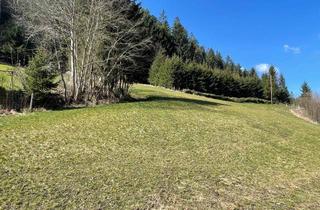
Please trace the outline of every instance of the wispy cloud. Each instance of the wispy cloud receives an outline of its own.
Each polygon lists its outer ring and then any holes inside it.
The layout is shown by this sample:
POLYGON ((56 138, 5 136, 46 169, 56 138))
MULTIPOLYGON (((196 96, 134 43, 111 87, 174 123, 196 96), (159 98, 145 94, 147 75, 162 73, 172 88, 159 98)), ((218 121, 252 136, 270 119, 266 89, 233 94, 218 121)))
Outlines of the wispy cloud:
POLYGON ((290 45, 286 44, 283 46, 285 52, 296 54, 300 54, 301 53, 301 49, 298 47, 288 46, 290 45))

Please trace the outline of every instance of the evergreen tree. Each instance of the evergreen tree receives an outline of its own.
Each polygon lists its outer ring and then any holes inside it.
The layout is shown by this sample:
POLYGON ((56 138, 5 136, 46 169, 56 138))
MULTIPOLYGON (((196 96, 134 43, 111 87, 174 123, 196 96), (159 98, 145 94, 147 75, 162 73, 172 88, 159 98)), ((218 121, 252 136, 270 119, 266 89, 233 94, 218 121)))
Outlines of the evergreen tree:
POLYGON ((16 23, 13 17, 13 13, 9 6, 8 0, 0 0, 0 41, 0 62, 9 63, 12 65, 26 65, 29 58, 32 54, 32 50, 33 46, 31 42, 27 41, 24 28, 16 23))
POLYGON ((29 93, 34 93, 37 98, 40 98, 45 97, 50 94, 50 91, 57 86, 57 82, 55 82, 56 76, 57 78, 57 73, 53 68, 49 55, 43 50, 38 50, 37 54, 32 59, 29 64, 25 71, 26 75, 26 79, 25 88, 29 93))
POLYGON ((279 102, 285 103, 289 103, 290 101, 290 94, 286 85, 286 82, 284 76, 281 74, 280 73, 278 88, 276 91, 276 97, 279 102))
POLYGON ((256 78, 258 78, 258 75, 255 68, 252 68, 249 73, 250 76, 256 78))
POLYGON ((215 68, 220 69, 221 69, 221 70, 225 68, 223 58, 220 52, 216 52, 215 55, 215 68))
POLYGON ((270 99, 270 86, 269 75, 267 73, 263 73, 261 77, 262 84, 263 88, 263 95, 265 99, 270 99))
POLYGON ((194 60, 194 61, 200 64, 204 63, 206 60, 206 53, 204 47, 199 47, 198 45, 195 51, 194 60))
POLYGON ((306 82, 304 82, 301 87, 301 97, 310 97, 312 93, 312 91, 308 83, 306 82))
POLYGON ((269 77, 270 87, 269 85, 270 89, 269 88, 270 92, 270 97, 271 103, 273 103, 273 99, 275 94, 276 88, 277 90, 276 83, 276 77, 277 75, 276 70, 274 66, 271 66, 269 69, 269 77))
POLYGON ((159 24, 157 34, 157 40, 160 44, 162 49, 164 49, 167 56, 171 56, 174 54, 175 50, 175 45, 173 37, 171 33, 171 30, 164 11, 162 11, 161 15, 160 13, 159 24))
POLYGON ((231 57, 229 56, 227 56, 225 63, 225 65, 224 66, 227 71, 233 72, 235 68, 235 65, 231 57))
POLYGON ((148 79, 150 84, 157 86, 161 86, 161 81, 160 83, 161 77, 160 72, 166 60, 166 58, 164 50, 160 50, 157 54, 150 69, 149 75, 149 79, 148 79))
POLYGON ((179 18, 176 18, 174 22, 174 24, 172 32, 175 48, 175 53, 185 61, 189 59, 189 60, 193 59, 188 56, 190 56, 190 52, 189 49, 190 49, 188 33, 187 31, 181 23, 179 18))
POLYGON ((213 69, 216 68, 216 64, 215 61, 216 59, 215 54, 213 50, 213 49, 210 48, 207 53, 206 58, 206 63, 209 67, 213 69))

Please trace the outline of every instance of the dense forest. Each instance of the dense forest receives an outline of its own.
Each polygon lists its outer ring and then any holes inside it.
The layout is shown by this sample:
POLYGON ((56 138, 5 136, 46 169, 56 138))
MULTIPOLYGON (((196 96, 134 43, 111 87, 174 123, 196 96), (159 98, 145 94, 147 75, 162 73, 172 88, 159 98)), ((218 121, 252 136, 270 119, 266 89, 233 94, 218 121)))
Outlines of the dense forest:
POLYGON ((92 0, 88 1, 78 0, 67 1, 63 0, 30 0, 20 1, 2 0, 0 14, 0 62, 24 67, 20 75, 26 92, 34 94, 36 98, 45 98, 54 93, 62 97, 65 103, 80 103, 84 104, 111 101, 118 101, 127 97, 130 84, 135 83, 145 83, 180 90, 185 89, 225 96, 238 97, 254 97, 284 103, 290 102, 290 95, 283 75, 277 73, 276 68, 272 66, 269 71, 260 76, 254 68, 246 69, 239 64, 234 62, 230 56, 223 58, 220 52, 211 48, 207 49, 199 44, 196 38, 187 31, 178 17, 170 27, 164 12, 157 18, 144 9, 135 1, 127 0, 92 0))

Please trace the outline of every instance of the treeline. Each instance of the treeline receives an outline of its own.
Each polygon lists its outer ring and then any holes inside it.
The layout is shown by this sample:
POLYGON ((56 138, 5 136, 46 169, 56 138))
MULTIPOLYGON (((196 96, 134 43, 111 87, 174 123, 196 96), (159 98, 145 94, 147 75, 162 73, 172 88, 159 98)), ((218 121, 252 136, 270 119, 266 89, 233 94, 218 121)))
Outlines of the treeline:
POLYGON ((7 64, 16 65, 18 64, 23 66, 27 65, 29 59, 32 55, 32 51, 34 47, 32 41, 28 40, 27 35, 25 29, 22 25, 17 24, 13 16, 13 12, 9 4, 9 0, 1 0, 0 3, 0 62, 9 63, 7 64))
POLYGON ((26 67, 24 72, 20 74, 25 91, 40 99, 57 94, 63 98, 64 103, 81 103, 85 104, 120 100, 128 95, 129 85, 135 82, 146 83, 180 90, 185 89, 224 96, 239 97, 252 97, 287 103, 290 99, 283 75, 278 75, 273 67, 261 77, 254 68, 248 70, 233 61, 229 55, 225 60, 219 52, 212 49, 207 49, 199 44, 195 37, 189 34, 177 17, 171 28, 164 13, 158 18, 152 15, 133 0, 92 0, 88 1, 78 0, 71 1, 59 0, 46 1, 40 0, 29 0, 19 1, 1 0, 0 41, 0 62, 26 67))
POLYGON ((286 85, 284 76, 278 74, 275 68, 271 66, 268 72, 259 77, 257 71, 253 68, 249 70, 243 68, 240 64, 236 64, 229 56, 224 60, 221 53, 212 49, 206 49, 197 42, 196 38, 188 33, 177 17, 171 29, 163 12, 158 20, 155 21, 154 34, 155 43, 157 43, 157 55, 155 58, 149 74, 149 82, 154 85, 177 89, 188 89, 207 93, 211 93, 219 95, 235 97, 254 97, 285 103, 290 102, 290 95, 286 85))

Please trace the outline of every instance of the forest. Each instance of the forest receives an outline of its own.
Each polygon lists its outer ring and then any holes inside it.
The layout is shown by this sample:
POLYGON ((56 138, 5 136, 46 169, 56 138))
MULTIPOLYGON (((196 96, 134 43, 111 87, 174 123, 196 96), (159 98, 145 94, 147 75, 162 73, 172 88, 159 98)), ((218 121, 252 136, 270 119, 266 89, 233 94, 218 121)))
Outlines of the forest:
POLYGON ((0 62, 20 67, 19 78, 22 82, 24 91, 29 95, 34 94, 35 101, 40 107, 47 98, 56 97, 58 101, 64 104, 93 104, 119 101, 128 97, 128 89, 132 83, 144 83, 179 90, 191 90, 219 95, 243 98, 250 97, 270 100, 277 103, 290 103, 290 95, 283 75, 278 73, 273 66, 261 75, 254 69, 246 69, 239 64, 234 62, 230 56, 224 58, 219 51, 201 46, 195 37, 188 32, 177 17, 171 27, 168 22, 164 11, 158 19, 134 1, 128 0, 95 0, 89 1, 75 0, 71 1, 57 0, 53 1, 45 0, 31 0, 19 1, 1 0, 0 62))

